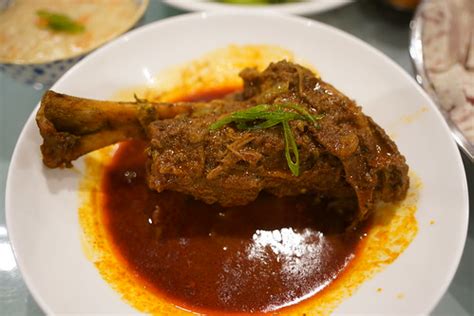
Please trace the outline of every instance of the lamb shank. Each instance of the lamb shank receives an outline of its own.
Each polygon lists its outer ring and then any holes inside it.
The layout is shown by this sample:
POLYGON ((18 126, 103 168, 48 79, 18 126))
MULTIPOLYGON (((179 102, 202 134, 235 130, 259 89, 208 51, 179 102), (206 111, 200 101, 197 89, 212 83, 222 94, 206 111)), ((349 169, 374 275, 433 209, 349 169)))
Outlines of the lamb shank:
POLYGON ((243 90, 222 99, 205 102, 154 103, 139 99, 135 102, 114 102, 83 99, 48 91, 43 98, 37 116, 37 122, 44 141, 41 147, 44 164, 51 168, 71 166, 71 162, 82 155, 102 147, 129 139, 145 139, 149 141, 147 170, 149 187, 157 191, 172 190, 188 194, 207 203, 220 203, 223 207, 248 204, 263 191, 279 197, 309 194, 336 202, 334 208, 338 211, 348 205, 357 211, 349 215, 349 222, 358 223, 368 216, 378 201, 394 202, 405 198, 409 182, 407 164, 394 143, 372 119, 364 114, 356 103, 303 67, 286 61, 270 64, 263 72, 246 68, 240 74, 244 83, 243 90), (215 124, 243 111, 250 112, 263 105, 271 112, 273 107, 285 112, 303 112, 319 119, 315 120, 295 119, 287 122, 286 131, 278 124, 264 124, 258 118, 249 125, 229 120, 215 129, 215 124), (298 155, 298 172, 292 172, 290 163, 294 161, 298 155), (288 155, 288 143, 293 140, 296 150, 288 155), (287 138, 288 128, 293 139, 287 138), (290 104, 295 107, 281 107, 290 104))

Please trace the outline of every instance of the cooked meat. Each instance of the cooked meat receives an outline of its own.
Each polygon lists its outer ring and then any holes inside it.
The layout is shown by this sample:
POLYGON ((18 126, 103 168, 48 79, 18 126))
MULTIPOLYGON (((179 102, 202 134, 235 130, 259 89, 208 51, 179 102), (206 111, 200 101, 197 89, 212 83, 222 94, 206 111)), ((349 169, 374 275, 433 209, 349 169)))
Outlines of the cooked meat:
POLYGON ((130 138, 146 138, 150 140, 147 169, 149 187, 158 191, 171 190, 182 192, 209 203, 219 203, 223 206, 244 205, 254 200, 262 190, 278 196, 285 196, 311 193, 320 198, 328 198, 343 201, 356 201, 359 207, 351 221, 357 222, 365 218, 377 201, 398 201, 405 197, 408 186, 408 166, 396 146, 379 126, 366 116, 355 103, 332 86, 318 78, 309 69, 284 61, 271 65, 261 73, 253 69, 246 69, 240 74, 244 81, 243 91, 228 98, 205 103, 151 104, 143 102, 131 103, 117 103, 79 99, 50 92, 45 95, 37 118, 44 141, 42 149, 45 164, 50 167, 67 165, 81 154, 115 142, 130 138), (297 104, 313 115, 323 115, 317 125, 305 120, 289 121, 299 152, 299 176, 292 175, 285 157, 285 139, 280 124, 269 128, 241 130, 233 122, 217 130, 210 130, 209 126, 230 113, 262 104, 297 104), (182 113, 173 118, 174 112, 182 113))

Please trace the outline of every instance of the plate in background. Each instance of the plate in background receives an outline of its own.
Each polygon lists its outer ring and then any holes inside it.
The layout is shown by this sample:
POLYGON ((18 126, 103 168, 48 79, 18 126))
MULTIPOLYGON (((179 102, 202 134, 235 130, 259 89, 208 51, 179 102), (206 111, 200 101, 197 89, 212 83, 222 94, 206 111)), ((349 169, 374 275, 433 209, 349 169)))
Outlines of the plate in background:
POLYGON ((183 10, 192 11, 224 12, 261 12, 259 13, 271 11, 281 13, 304 15, 315 13, 322 12, 342 6, 351 2, 353 0, 307 0, 290 3, 263 5, 245 5, 221 3, 211 0, 163 0, 167 4, 183 10))

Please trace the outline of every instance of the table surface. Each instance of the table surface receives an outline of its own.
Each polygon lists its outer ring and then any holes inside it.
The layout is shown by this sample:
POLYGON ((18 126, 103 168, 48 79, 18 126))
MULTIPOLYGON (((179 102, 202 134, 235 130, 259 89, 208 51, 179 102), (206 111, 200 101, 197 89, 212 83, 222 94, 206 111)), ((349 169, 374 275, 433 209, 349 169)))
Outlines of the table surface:
MULTIPOLYGON (((44 89, 36 90, 31 87, 15 81, 0 72, 0 255, 0 315, 40 315, 44 314, 29 292, 16 265, 11 249, 5 224, 5 191, 7 171, 15 144, 23 126, 31 112, 42 96, 44 89)), ((311 15, 310 18, 332 25, 356 36, 376 47, 398 63, 409 73, 413 75, 412 67, 408 53, 409 27, 409 17, 392 11, 386 10, 372 0, 361 0, 332 11, 311 15)), ((432 315, 474 315, 474 220, 470 219, 468 236, 460 265, 447 293, 443 297, 433 312, 432 315)), ((168 7, 159 0, 151 0, 143 22, 148 23, 184 12, 168 7)), ((470 211, 474 209, 474 166, 463 154, 463 159, 469 186, 470 211)))

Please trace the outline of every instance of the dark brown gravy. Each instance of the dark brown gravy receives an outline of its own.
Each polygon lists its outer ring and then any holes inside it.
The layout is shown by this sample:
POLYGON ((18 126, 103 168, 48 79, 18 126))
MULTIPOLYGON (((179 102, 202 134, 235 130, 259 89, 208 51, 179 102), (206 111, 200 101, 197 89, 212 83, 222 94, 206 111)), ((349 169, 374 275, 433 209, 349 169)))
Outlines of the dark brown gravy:
POLYGON ((104 222, 115 250, 133 272, 158 295, 163 296, 177 305, 194 311, 237 312, 270 311, 302 301, 321 291, 344 271, 355 255, 363 231, 345 232, 340 218, 333 212, 327 212, 323 203, 318 203, 310 196, 279 198, 263 194, 254 202, 244 207, 223 208, 215 205, 208 205, 187 196, 173 192, 156 193, 147 187, 145 179, 145 143, 134 141, 121 144, 105 172, 102 188, 105 194, 103 213, 104 222))

